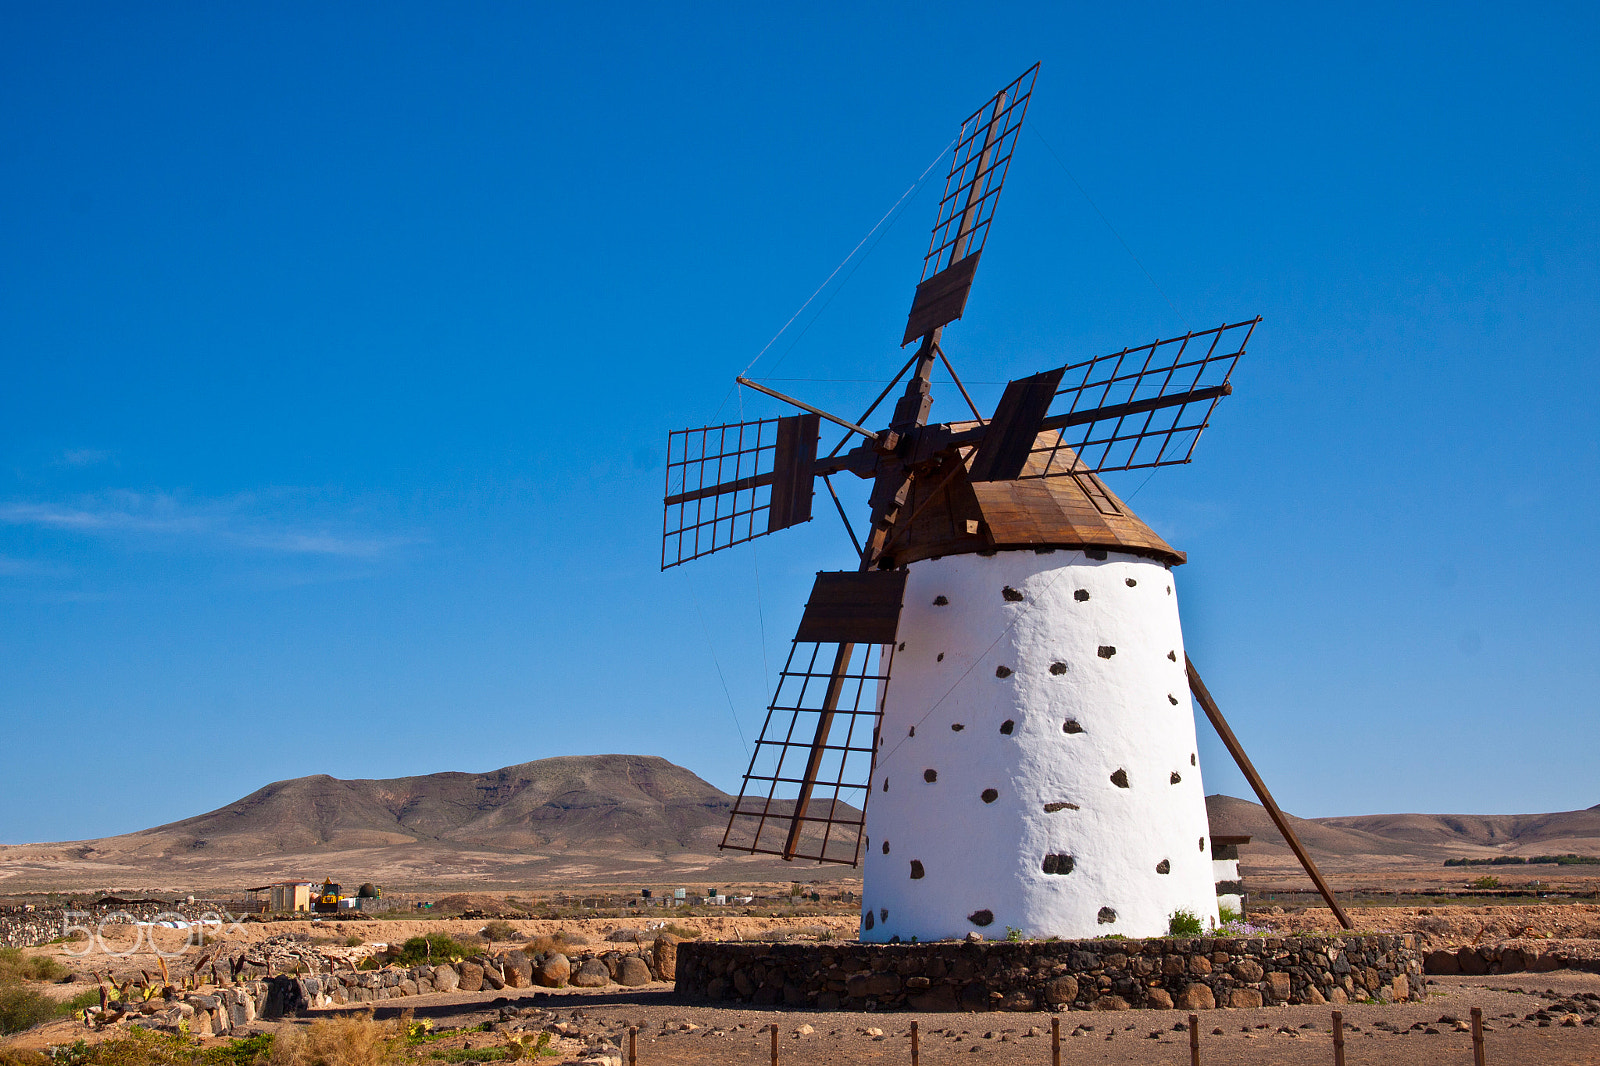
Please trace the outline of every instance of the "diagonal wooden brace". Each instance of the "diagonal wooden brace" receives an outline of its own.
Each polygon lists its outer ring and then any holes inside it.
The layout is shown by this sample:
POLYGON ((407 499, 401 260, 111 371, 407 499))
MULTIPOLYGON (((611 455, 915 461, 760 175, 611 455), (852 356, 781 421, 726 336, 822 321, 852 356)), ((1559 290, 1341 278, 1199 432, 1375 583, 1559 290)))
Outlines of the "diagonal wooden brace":
POLYGON ((1185 655, 1185 667, 1191 691, 1202 706, 1208 718, 1280 832, 1343 928, 1353 929, 1352 923, 1272 796, 1222 714, 1191 661, 1185 655))

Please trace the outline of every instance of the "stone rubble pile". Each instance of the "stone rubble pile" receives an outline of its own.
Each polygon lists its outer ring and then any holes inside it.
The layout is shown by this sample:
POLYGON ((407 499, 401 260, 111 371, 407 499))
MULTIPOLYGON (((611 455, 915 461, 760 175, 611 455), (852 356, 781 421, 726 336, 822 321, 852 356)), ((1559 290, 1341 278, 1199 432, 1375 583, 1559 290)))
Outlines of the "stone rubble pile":
POLYGON ((86 1013, 87 1024, 96 1029, 127 1023, 172 1032, 186 1032, 193 1036, 218 1036, 227 1035, 252 1023, 259 1017, 271 1016, 269 1003, 273 990, 268 981, 244 981, 227 986, 192 992, 183 992, 169 988, 147 1000, 133 999, 109 1004, 106 1009, 90 1008, 86 1013))

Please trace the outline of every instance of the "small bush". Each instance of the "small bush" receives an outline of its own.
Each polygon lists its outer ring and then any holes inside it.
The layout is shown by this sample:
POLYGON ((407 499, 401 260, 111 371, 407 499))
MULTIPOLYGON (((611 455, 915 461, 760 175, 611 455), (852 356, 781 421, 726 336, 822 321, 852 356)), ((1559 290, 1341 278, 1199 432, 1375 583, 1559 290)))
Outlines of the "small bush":
POLYGON ((197 1046, 183 1037, 135 1027, 128 1030, 126 1035, 91 1046, 82 1041, 52 1050, 51 1058, 55 1066, 199 1066, 228 1066, 227 1060, 206 1058, 197 1046))
POLYGON ((270 1066, 386 1066, 398 1057, 400 1046, 399 1034, 392 1025, 362 1017, 317 1020, 304 1030, 286 1026, 272 1043, 269 1060, 270 1066))
POLYGON ((511 923, 503 920, 492 920, 481 929, 479 935, 491 942, 496 941, 509 941, 517 936, 517 931, 511 923))
POLYGON ((1500 887, 1501 883, 1499 878, 1491 875, 1485 875, 1474 879, 1469 883, 1469 887, 1476 889, 1492 889, 1500 887))
POLYGON ((0 1035, 16 1033, 57 1017, 56 1003, 32 989, 14 983, 0 986, 0 1035))
POLYGON ((0 948, 0 981, 56 981, 67 975, 69 970, 52 957, 26 955, 20 948, 0 948))
POLYGON ((683 939, 697 939, 702 933, 697 929, 682 926, 675 923, 670 923, 661 929, 660 932, 669 933, 683 939))
POLYGON ((358 935, 353 934, 345 938, 344 942, 344 946, 348 948, 358 947, 365 943, 364 939, 358 935))
POLYGON ((442 933, 431 933, 424 936, 413 937, 405 941, 392 956, 394 960, 403 965, 415 965, 425 962, 436 964, 460 960, 475 953, 475 948, 442 933))
POLYGON ((1172 913, 1169 919, 1169 935, 1176 937, 1197 937, 1202 934, 1203 928, 1200 918, 1192 912, 1184 909, 1180 909, 1172 913))
POLYGON ((51 1060, 42 1053, 34 1050, 18 1048, 0 1047, 0 1066, 51 1066, 51 1060))

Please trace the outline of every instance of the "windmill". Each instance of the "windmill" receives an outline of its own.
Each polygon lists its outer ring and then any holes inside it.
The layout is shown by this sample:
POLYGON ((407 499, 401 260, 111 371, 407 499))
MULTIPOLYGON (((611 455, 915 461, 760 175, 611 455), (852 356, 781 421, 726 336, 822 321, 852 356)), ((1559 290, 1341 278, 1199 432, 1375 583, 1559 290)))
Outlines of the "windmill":
POLYGON ((837 509, 859 557, 855 570, 818 573, 722 841, 723 849, 864 866, 863 940, 925 940, 1017 929, 1027 936, 1164 935, 1175 910, 1215 919, 1217 909, 1190 693, 1197 699, 1341 923, 1350 925, 1184 654, 1171 568, 1186 561, 1105 485, 1100 473, 1187 464, 1259 319, 1241 320, 1011 380, 988 418, 978 410, 942 347, 944 328, 962 317, 1037 76, 1037 63, 975 111, 962 125, 900 347, 917 346, 893 380, 853 422, 741 377, 738 382, 796 407, 802 414, 669 433, 662 570, 809 520, 818 480, 837 509), (831 478, 846 473, 872 481, 865 537, 857 536, 831 478), (934 365, 942 363, 973 417, 930 423, 934 365), (864 426, 900 383, 905 385, 884 428, 864 426), (823 420, 846 431, 828 453, 820 452, 823 420))

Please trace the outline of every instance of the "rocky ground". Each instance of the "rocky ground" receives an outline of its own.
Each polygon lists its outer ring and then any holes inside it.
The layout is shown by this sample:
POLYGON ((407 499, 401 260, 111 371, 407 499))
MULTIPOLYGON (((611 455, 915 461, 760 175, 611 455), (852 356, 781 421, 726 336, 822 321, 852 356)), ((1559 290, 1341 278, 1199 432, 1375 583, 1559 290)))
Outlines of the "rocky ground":
MULTIPOLYGON (((1178 1030, 1186 1014, 1159 1010, 984 1013, 819 1012, 726 1008, 678 995, 669 984, 654 982, 636 987, 544 990, 524 989, 424 995, 366 1005, 379 1019, 400 1017, 402 1010, 456 1033, 426 1045, 435 1051, 481 1049, 549 1033, 550 1063, 588 1061, 594 1066, 626 1055, 627 1029, 636 1025, 639 1064, 762 1063, 770 1061, 770 1025, 779 1025, 781 1061, 863 1066, 910 1061, 910 1023, 920 1026, 921 1062, 1049 1063, 1051 1018, 1060 1020, 1063 1062, 1163 1064, 1186 1062, 1188 1034, 1178 1030)), ((1549 972, 1433 976, 1425 1000, 1411 1005, 1344 1004, 1349 1063, 1430 1066, 1473 1061, 1466 1021, 1475 1005, 1485 1012, 1488 1063, 1600 1064, 1600 974, 1561 969, 1549 972)), ((1519 949, 1535 955, 1558 948, 1572 957, 1600 959, 1600 905, 1518 907, 1363 908, 1352 913, 1361 931, 1415 932, 1437 950, 1519 949)), ((1203 1063, 1332 1063, 1333 1057, 1328 1006, 1286 1006, 1201 1012, 1203 1063)), ((378 944, 423 932, 474 933, 482 922, 372 922, 247 924, 224 932, 216 948, 261 953, 264 939, 296 930, 325 941, 322 950, 359 955, 378 944), (359 933, 363 944, 346 948, 344 938, 359 933)), ((832 920, 731 918, 681 919, 713 938, 853 937, 853 917, 832 920)), ((105 951, 74 960, 78 945, 52 945, 37 952, 57 955, 81 974, 110 971, 124 977, 155 970, 155 956, 132 945, 132 930, 108 931, 105 951)), ((516 921, 519 938, 555 934, 600 946, 629 923, 616 920, 516 921)), ((1252 920, 1284 933, 1333 927, 1330 913, 1254 914, 1252 920)), ((59 1021, 11 1039, 22 1046, 45 1047, 86 1037, 82 1024, 59 1021)), ((355 1008, 322 1009, 293 1020, 251 1023, 251 1031, 268 1031, 355 1008)), ((48 988, 66 997, 84 987, 81 980, 48 988)), ((170 968, 183 972, 181 956, 170 968)))
MULTIPOLYGON (((1061 1024, 1062 1061, 1161 1066, 1187 1061, 1186 1015, 1177 1011, 1068 1012, 1060 1014, 920 1014, 734 1010, 687 1001, 660 984, 634 989, 542 991, 516 998, 486 993, 417 997, 375 1010, 377 1019, 400 1018, 403 1011, 453 1033, 430 1043, 417 1055, 492 1048, 548 1031, 552 1062, 625 1063, 629 1028, 636 1027, 639 1066, 770 1063, 772 1024, 779 1026, 780 1062, 861 1066, 910 1062, 910 1025, 918 1023, 922 1063, 990 1063, 1005 1066, 1049 1063, 1052 1018, 1061 1024)), ((1438 979, 1423 1003, 1385 1007, 1354 1004, 1343 1007, 1348 1062, 1396 1066, 1431 1066, 1472 1061, 1469 1015, 1474 1005, 1484 1010, 1487 1062, 1562 1066, 1600 1063, 1600 975, 1560 971, 1537 975, 1438 979)), ((1201 1061, 1221 1066, 1332 1063, 1331 1012, 1325 1007, 1278 1007, 1201 1013, 1201 1061)), ((13 1039, 20 1046, 43 1047, 80 1038, 83 1029, 58 1022, 13 1039)), ((271 1032, 338 1012, 317 1011, 304 1018, 255 1024, 254 1031, 271 1032)))

